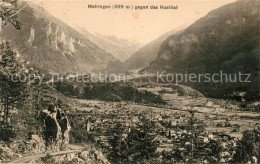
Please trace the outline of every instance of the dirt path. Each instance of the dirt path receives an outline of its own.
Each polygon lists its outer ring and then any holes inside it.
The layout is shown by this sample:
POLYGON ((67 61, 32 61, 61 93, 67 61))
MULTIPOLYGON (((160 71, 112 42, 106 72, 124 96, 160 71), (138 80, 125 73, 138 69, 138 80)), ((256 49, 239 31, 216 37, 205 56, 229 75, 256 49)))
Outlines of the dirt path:
MULTIPOLYGON (((46 152, 47 153, 42 153, 36 154, 29 156, 24 157, 16 159, 16 160, 9 162, 7 163, 29 163, 31 161, 38 160, 36 159, 41 158, 47 155, 48 153, 46 152)), ((54 156, 66 154, 70 153, 77 152, 81 151, 83 148, 83 147, 76 145, 70 145, 67 147, 71 150, 66 150, 62 151, 54 152, 49 153, 50 157, 51 156, 54 156)))

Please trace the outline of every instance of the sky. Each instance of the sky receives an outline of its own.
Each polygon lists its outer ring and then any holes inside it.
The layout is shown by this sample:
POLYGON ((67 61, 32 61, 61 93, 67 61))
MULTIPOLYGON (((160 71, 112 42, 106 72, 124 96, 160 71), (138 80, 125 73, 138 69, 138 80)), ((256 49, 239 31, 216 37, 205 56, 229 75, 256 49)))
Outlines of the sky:
POLYGON ((81 27, 92 33, 97 33, 105 35, 113 35, 119 38, 123 38, 137 43, 145 44, 153 40, 167 32, 177 29, 183 25, 187 26, 204 16, 210 11, 226 4, 234 2, 236 0, 27 0, 40 5, 53 15, 73 27, 81 27), (142 10, 116 9, 92 9, 88 8, 88 4, 108 5, 112 5, 116 4, 121 5, 146 6, 167 5, 179 6, 177 10, 167 9, 169 10, 154 10, 150 9, 142 10))

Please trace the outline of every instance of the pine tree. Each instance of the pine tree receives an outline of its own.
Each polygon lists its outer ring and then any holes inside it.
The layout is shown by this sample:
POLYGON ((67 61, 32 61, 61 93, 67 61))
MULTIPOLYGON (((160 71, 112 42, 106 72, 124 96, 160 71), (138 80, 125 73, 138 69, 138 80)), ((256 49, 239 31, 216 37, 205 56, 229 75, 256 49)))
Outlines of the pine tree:
POLYGON ((119 133, 115 133, 111 140, 109 141, 112 148, 108 157, 111 162, 120 163, 127 163, 140 162, 149 161, 153 158, 157 157, 156 151, 158 146, 158 144, 154 137, 154 135, 152 135, 155 124, 151 121, 147 119, 143 118, 138 126, 133 128, 132 128, 125 139, 122 135, 122 131, 117 129, 118 130, 115 130, 119 133))
MULTIPOLYGON (((14 79, 18 80, 17 79, 22 70, 22 68, 17 59, 16 54, 10 44, 2 38, 2 40, 0 44, 0 109, 3 116, 3 122, 6 123, 8 122, 8 118, 10 109, 15 107, 15 104, 17 104, 18 100, 22 92, 22 88, 24 87, 21 83, 17 82, 14 82, 14 79)), ((17 0, 3 0, 0 4, 0 16, 2 20, 2 22, 1 26, 4 28, 9 24, 13 25, 17 30, 21 30, 22 29, 22 25, 18 18, 18 13, 23 9, 21 8, 19 9, 17 4, 17 0)))
POLYGON ((243 132, 243 138, 237 142, 236 152, 234 156, 234 162, 237 163, 253 163, 253 159, 254 157, 260 159, 260 132, 257 130, 247 130, 243 132))
POLYGON ((0 70, 1 70, 0 74, 0 78, 1 82, 0 83, 1 99, 1 103, 3 107, 4 117, 4 123, 8 123, 8 118, 10 109, 17 107, 15 106, 19 104, 19 100, 21 102, 22 95, 23 93, 23 89, 25 88, 25 84, 23 83, 18 79, 23 70, 16 57, 16 54, 8 42, 3 42, 5 43, 0 44, 0 51, 2 55, 2 59, 0 63, 0 70))
POLYGON ((179 139, 178 147, 173 149, 173 153, 172 154, 174 159, 179 162, 192 162, 199 163, 202 158, 204 155, 204 147, 205 145, 200 142, 199 137, 203 135, 205 131, 205 128, 203 122, 196 118, 195 115, 196 111, 192 110, 190 110, 190 116, 185 126, 185 131, 179 139))

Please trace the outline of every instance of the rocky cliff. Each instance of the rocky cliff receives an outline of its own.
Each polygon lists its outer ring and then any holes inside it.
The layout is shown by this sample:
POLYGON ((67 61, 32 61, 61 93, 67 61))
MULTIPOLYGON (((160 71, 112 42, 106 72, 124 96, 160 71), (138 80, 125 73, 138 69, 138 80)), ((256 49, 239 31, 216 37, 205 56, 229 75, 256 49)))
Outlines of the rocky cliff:
POLYGON ((61 109, 58 108, 54 105, 50 105, 48 109, 47 110, 43 110, 41 114, 41 118, 44 123, 44 126, 43 131, 44 129, 43 135, 46 142, 47 149, 56 150, 54 149, 59 150, 66 147, 67 144, 68 146, 69 140, 69 132, 71 128, 68 118, 66 117, 64 113, 61 112, 61 109))

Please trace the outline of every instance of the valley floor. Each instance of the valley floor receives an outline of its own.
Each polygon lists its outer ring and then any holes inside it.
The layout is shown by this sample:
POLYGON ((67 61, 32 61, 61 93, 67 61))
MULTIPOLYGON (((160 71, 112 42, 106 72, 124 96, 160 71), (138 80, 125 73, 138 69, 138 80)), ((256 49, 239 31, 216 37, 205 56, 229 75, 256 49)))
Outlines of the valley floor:
POLYGON ((205 144, 211 139, 220 139, 223 135, 227 135, 231 137, 233 141, 237 140, 242 138, 242 132, 246 130, 252 130, 255 128, 260 127, 260 113, 244 112, 241 111, 238 103, 230 101, 213 99, 202 96, 189 96, 185 95, 181 96, 176 93, 169 87, 158 87, 143 87, 138 90, 146 90, 162 96, 162 97, 167 103, 167 105, 163 105, 147 104, 147 105, 130 102, 108 102, 96 100, 89 100, 75 99, 75 101, 79 101, 79 105, 75 107, 74 111, 69 114, 73 115, 77 115, 77 117, 82 123, 83 128, 90 134, 94 136, 96 142, 100 143, 104 147, 109 146, 108 140, 111 136, 107 136, 107 131, 112 128, 115 128, 118 123, 122 124, 126 132, 132 128, 139 120, 142 117, 148 118, 156 123, 154 130, 154 134, 160 144, 157 150, 159 152, 165 150, 167 151, 172 149, 176 145, 174 138, 177 140, 185 131, 178 128, 187 124, 189 117, 189 110, 195 110, 196 112, 195 117, 202 121, 205 124, 206 134, 200 137, 205 144))

